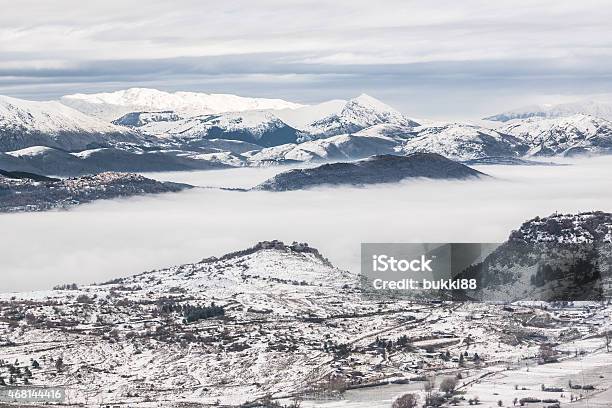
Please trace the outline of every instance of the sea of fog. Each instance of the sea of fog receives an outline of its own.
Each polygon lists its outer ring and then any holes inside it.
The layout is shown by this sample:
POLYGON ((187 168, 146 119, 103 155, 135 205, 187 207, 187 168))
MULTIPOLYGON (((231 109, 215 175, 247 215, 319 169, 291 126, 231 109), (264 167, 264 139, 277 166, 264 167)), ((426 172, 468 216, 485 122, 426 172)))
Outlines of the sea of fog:
MULTIPOLYGON (((419 180, 364 188, 334 187, 283 193, 225 191, 213 188, 200 188, 178 193, 97 202, 80 206, 68 211, 0 215, 0 292, 46 289, 60 283, 76 282, 80 284, 99 282, 148 270, 197 261, 203 258, 249 247, 258 241, 275 239, 306 242, 317 248, 338 267, 357 271, 361 242, 497 242, 505 240, 511 231, 527 219, 556 212, 575 212, 591 210, 612 211, 612 157, 575 161, 566 166, 482 166, 476 168, 495 177, 489 180, 453 181, 431 181, 419 180)), ((218 171, 148 173, 148 177, 210 187, 250 187, 283 170, 278 168, 247 168, 218 171)))

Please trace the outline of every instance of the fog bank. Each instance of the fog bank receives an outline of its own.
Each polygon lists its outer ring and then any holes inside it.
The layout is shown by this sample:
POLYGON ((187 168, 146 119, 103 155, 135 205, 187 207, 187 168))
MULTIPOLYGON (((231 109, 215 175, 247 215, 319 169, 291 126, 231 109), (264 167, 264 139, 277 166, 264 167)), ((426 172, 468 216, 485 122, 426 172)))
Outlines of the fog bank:
MULTIPOLYGON (((476 168, 497 178, 492 180, 470 181, 409 181, 393 185, 381 185, 364 188, 320 188, 307 191, 285 192, 235 192, 204 188, 178 193, 99 202, 81 206, 69 211, 0 215, 0 292, 49 289, 55 284, 71 282, 90 283, 164 267, 197 261, 203 258, 245 248, 261 240, 304 241, 317 248, 337 266, 358 272, 360 242, 496 242, 505 240, 511 231, 527 219, 552 213, 597 210, 612 211, 612 190, 610 186, 612 157, 579 161, 570 166, 549 167, 509 166, 481 166, 476 168)), ((155 173, 147 175, 156 179, 178 181, 205 186, 250 187, 277 173, 279 168, 263 168, 184 173, 155 173)))

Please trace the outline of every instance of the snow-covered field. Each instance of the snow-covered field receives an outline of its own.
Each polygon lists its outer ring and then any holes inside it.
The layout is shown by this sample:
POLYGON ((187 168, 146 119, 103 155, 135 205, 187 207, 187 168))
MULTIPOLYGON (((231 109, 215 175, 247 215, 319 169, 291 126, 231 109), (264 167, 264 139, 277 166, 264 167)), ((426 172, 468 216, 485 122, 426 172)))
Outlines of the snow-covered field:
MULTIPOLYGON (((99 202, 70 210, 35 214, 0 215, 0 257, 2 264, 0 291, 47 289, 56 284, 67 282, 88 283, 183 263, 247 247, 260 240, 273 239, 305 241, 316 247, 338 267, 354 270, 358 267, 360 242, 500 242, 506 239, 510 231, 527 219, 558 212, 577 212, 591 210, 612 211, 612 190, 609 183, 612 156, 574 162, 569 166, 481 166, 476 168, 497 178, 489 181, 412 181, 392 185, 363 188, 327 188, 283 193, 226 191, 215 189, 196 189, 182 193, 99 202)), ((285 169, 276 167, 197 172, 151 173, 147 177, 214 187, 251 187, 285 169)))

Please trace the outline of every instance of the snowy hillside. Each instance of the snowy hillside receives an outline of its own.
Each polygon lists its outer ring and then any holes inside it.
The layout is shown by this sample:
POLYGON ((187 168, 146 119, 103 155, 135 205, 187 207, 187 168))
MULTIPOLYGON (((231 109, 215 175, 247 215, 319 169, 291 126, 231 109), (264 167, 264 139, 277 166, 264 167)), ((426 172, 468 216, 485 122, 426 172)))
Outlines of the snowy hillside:
POLYGON ((507 133, 526 141, 530 146, 529 155, 540 156, 546 156, 563 154, 567 155, 588 153, 593 154, 612 154, 612 122, 592 116, 580 114, 572 116, 546 119, 534 118, 512 121, 498 129, 502 132, 507 133))
POLYGON ((143 133, 164 139, 171 139, 176 142, 197 145, 199 141, 207 139, 221 139, 242 141, 256 144, 260 146, 275 146, 298 141, 299 135, 297 131, 283 122, 270 111, 252 110, 241 112, 231 112, 190 117, 184 119, 174 112, 132 112, 114 121, 114 123, 134 128, 143 133))
POLYGON ((4 96, 0 96, 0 151, 14 150, 39 145, 60 148, 67 150, 81 150, 90 146, 114 144, 122 142, 131 143, 137 143, 142 141, 137 134, 129 130, 86 115, 58 102, 44 102, 28 101, 4 96))
MULTIPOLYGON (((515 382, 498 382, 493 396, 482 394, 482 398, 500 398, 496 391, 510 396, 547 398, 540 390, 541 377, 531 377, 529 370, 536 371, 534 358, 543 344, 555 344, 554 354, 577 349, 590 353, 601 347, 603 329, 596 324, 610 315, 603 304, 590 311, 590 318, 568 321, 557 318, 551 326, 540 322, 552 320, 556 311, 528 307, 473 303, 416 303, 398 299, 368 299, 357 286, 358 275, 334 268, 317 250, 302 243, 284 244, 278 241, 265 241, 245 250, 184 265, 160 269, 83 287, 72 284, 59 285, 52 291, 0 294, 0 339, 4 364, 0 365, 0 375, 7 383, 65 387, 70 403, 91 406, 121 405, 150 408, 162 401, 164 406, 237 406, 251 400, 250 406, 270 406, 270 400, 320 395, 339 400, 344 389, 382 385, 398 395, 405 385, 420 393, 425 376, 440 373, 462 376, 461 390, 497 372, 520 375, 536 384, 523 391, 515 387, 515 382)), ((562 377, 560 386, 567 387, 567 377, 562 377)), ((372 406, 369 399, 362 406, 372 406)))
POLYGON ((132 88, 108 93, 86 94, 76 94, 63 96, 60 101, 64 104, 89 115, 109 121, 114 120, 130 112, 143 111, 172 111, 185 116, 194 116, 206 114, 251 110, 297 108, 302 105, 278 99, 254 98, 242 97, 229 94, 211 94, 192 92, 176 92, 172 93, 146 88, 132 88))
POLYGON ((600 102, 592 100, 585 100, 576 102, 552 105, 553 104, 541 105, 533 105, 508 111, 485 118, 487 120, 504 122, 515 119, 522 119, 538 117, 545 118, 550 118, 570 116, 577 114, 582 114, 595 116, 610 120, 612 120, 612 103, 606 102, 600 102))
POLYGON ((563 301, 584 300, 600 300, 605 293, 610 297, 610 288, 606 289, 605 282, 612 282, 612 273, 609 268, 612 263, 612 214, 601 212, 588 212, 576 214, 555 214, 543 218, 537 217, 525 222, 516 230, 511 233, 509 239, 501 245, 481 263, 467 269, 465 277, 478 279, 480 292, 472 293, 471 297, 482 299, 504 301, 527 300, 563 301))
POLYGON ((405 154, 417 152, 425 152, 436 153, 454 160, 468 160, 494 156, 504 156, 511 157, 523 155, 528 149, 526 143, 515 137, 494 130, 472 125, 454 123, 419 127, 415 129, 416 136, 406 141, 399 151, 405 154))

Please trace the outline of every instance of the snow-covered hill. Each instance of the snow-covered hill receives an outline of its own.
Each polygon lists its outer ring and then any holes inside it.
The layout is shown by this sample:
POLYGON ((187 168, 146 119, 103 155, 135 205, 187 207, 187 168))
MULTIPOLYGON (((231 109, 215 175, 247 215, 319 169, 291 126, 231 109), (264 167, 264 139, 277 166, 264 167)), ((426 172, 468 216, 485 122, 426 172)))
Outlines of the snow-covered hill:
POLYGON ((280 99, 252 98, 244 97, 228 94, 211 94, 192 92, 176 92, 172 93, 146 88, 132 88, 108 93, 86 94, 76 94, 63 96, 60 101, 64 104, 89 115, 109 121, 114 120, 130 112, 145 111, 173 111, 184 116, 195 116, 207 114, 253 110, 296 108, 303 106, 299 104, 285 101, 280 99))
POLYGON ((612 103, 606 102, 602 102, 591 100, 586 100, 569 103, 557 104, 533 105, 511 110, 485 118, 487 120, 504 122, 515 119, 523 119, 537 117, 546 118, 550 118, 570 116, 577 114, 585 114, 612 120, 612 103))
POLYGON ((612 214, 603 212, 587 212, 575 214, 554 214, 544 218, 537 217, 527 221, 510 234, 509 240, 502 244, 481 263, 469 268, 464 277, 478 279, 479 292, 471 294, 476 298, 501 301, 530 300, 542 300, 549 301, 598 300, 607 292, 610 297, 610 289, 605 287, 605 283, 612 280, 612 214))
POLYGON ((451 179, 462 179, 486 177, 486 175, 469 167, 432 153, 415 153, 407 156, 387 155, 374 156, 366 159, 349 163, 333 163, 305 169, 294 169, 280 173, 255 187, 254 190, 277 191, 283 191, 300 190, 320 186, 327 186, 346 185, 361 186, 371 184, 398 182, 410 178, 451 179))
POLYGON ((115 124, 129 126, 145 134, 154 136, 172 142, 194 146, 205 140, 214 139, 236 140, 256 144, 260 146, 275 146, 298 141, 300 137, 299 132, 286 124, 270 111, 260 110, 250 110, 250 111, 210 114, 184 118, 173 112, 132 112, 114 121, 115 124))
POLYGON ((494 130, 472 125, 456 123, 417 127, 415 131, 416 137, 407 140, 399 150, 404 154, 419 152, 425 152, 436 153, 454 160, 468 160, 494 156, 516 157, 525 153, 528 149, 526 143, 516 137, 494 130))
POLYGON ((512 121, 498 129, 502 132, 507 133, 526 141, 530 146, 529 155, 538 156, 588 154, 612 154, 612 122, 589 115, 577 114, 572 116, 546 119, 538 118, 531 118, 522 120, 512 121))
POLYGON ((4 96, 0 96, 0 151, 7 151, 25 148, 38 145, 59 148, 66 150, 80 150, 97 146, 111 145, 119 143, 138 143, 142 141, 136 133, 126 128, 117 126, 84 114, 76 110, 54 101, 44 102, 28 101, 4 96))

